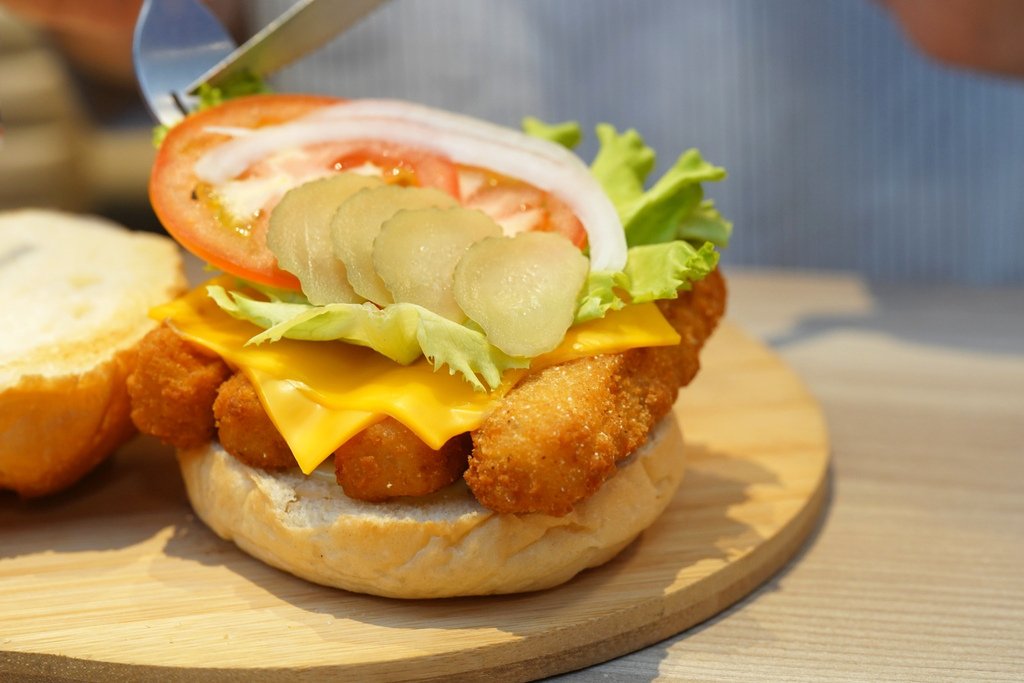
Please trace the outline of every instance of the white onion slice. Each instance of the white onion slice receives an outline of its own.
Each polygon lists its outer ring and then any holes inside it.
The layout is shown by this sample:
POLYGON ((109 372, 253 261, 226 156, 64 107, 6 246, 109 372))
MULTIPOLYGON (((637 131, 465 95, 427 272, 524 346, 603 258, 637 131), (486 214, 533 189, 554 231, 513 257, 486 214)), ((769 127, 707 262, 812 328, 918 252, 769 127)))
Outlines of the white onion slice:
POLYGON ((242 137, 250 135, 255 132, 255 129, 235 126, 207 126, 203 129, 207 132, 226 135, 232 137, 242 137))
POLYGON ((359 100, 322 108, 286 124, 262 127, 211 149, 196 163, 195 173, 201 179, 216 186, 236 177, 265 157, 279 150, 332 141, 361 140, 386 141, 439 154, 456 163, 484 168, 523 181, 554 195, 572 209, 587 233, 592 271, 621 271, 625 265, 626 245, 623 230, 615 208, 587 167, 575 154, 560 145, 477 119, 406 102, 386 100, 359 100))

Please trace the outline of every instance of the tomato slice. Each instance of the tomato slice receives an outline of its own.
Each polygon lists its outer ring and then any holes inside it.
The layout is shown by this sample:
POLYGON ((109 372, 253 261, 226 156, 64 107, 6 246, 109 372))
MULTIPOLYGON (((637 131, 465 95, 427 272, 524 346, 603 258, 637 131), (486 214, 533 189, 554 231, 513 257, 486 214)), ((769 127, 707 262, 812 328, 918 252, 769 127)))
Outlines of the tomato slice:
POLYGON ((340 98, 304 95, 258 95, 236 99, 192 115, 170 131, 157 154, 149 186, 150 200, 159 219, 170 234, 189 251, 227 273, 272 286, 298 290, 300 284, 295 276, 280 269, 265 240, 271 210, 290 187, 333 173, 348 171, 377 173, 390 183, 438 188, 461 200, 465 205, 488 213, 509 235, 529 229, 560 232, 581 248, 586 244, 586 232, 573 212, 555 197, 521 180, 502 176, 483 169, 459 167, 440 155, 382 140, 328 142, 274 153, 221 186, 213 187, 197 178, 194 166, 208 151, 233 139, 228 128, 254 128, 285 123, 325 107, 344 103, 340 98))
MULTIPOLYGON (((232 139, 228 134, 216 131, 217 127, 250 128, 284 123, 323 107, 343 103, 343 99, 302 95, 257 95, 233 100, 190 116, 169 132, 158 152, 149 184, 150 200, 161 223, 180 244, 197 256, 228 273, 273 286, 299 290, 298 279, 278 267, 275 259, 265 243, 269 212, 288 188, 285 184, 267 195, 256 210, 241 217, 234 215, 222 201, 220 190, 200 181, 194 171, 195 164, 207 151, 232 139)), ((271 173, 301 182, 332 173, 374 166, 386 181, 409 185, 434 187, 458 197, 458 176, 456 167, 443 157, 378 140, 311 146, 292 155, 260 162, 245 172, 238 180, 250 180, 270 177, 271 173)))
POLYGON ((481 210, 501 225, 506 236, 526 231, 547 231, 560 233, 578 247, 583 248, 586 244, 587 234, 577 217, 564 203, 554 196, 522 181, 504 177, 481 169, 461 168, 459 172, 460 192, 464 206, 481 210))

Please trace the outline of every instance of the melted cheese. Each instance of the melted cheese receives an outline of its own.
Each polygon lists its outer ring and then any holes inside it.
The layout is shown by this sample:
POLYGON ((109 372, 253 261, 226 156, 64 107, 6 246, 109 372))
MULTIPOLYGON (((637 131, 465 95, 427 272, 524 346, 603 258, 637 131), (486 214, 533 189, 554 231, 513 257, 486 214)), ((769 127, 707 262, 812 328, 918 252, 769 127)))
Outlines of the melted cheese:
MULTIPOLYGON (((400 421, 435 450, 453 436, 476 428, 526 371, 512 370, 505 373, 501 387, 491 392, 479 392, 460 377, 434 371, 432 365, 423 358, 405 367, 369 349, 338 342, 313 342, 286 339, 257 346, 246 346, 246 341, 260 331, 254 325, 230 317, 208 298, 202 285, 183 297, 152 310, 151 317, 168 322, 183 337, 220 355, 250 379, 267 413, 288 444, 303 472, 309 474, 343 443, 363 429, 389 416, 400 421)), ((533 360, 533 370, 581 357, 635 348, 678 344, 681 339, 653 304, 639 304, 609 313, 605 318, 572 327, 558 348, 533 360)))

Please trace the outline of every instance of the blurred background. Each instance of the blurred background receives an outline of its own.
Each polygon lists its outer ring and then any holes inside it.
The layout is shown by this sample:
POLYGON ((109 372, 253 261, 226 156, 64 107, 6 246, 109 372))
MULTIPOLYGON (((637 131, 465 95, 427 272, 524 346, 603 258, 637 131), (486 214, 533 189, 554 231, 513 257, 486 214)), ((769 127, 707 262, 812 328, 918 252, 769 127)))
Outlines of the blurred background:
POLYGON ((101 85, 83 78, 45 33, 12 16, 0 6, 0 111, 5 131, 0 153, 0 208, 42 206, 104 214, 138 229, 160 229, 147 204, 146 185, 155 149, 151 145, 150 123, 133 88, 101 85))
MULTIPOLYGON (((1024 282, 1024 80, 945 66, 916 49, 880 2, 869 0, 557 0, 393 0, 322 51, 276 76, 277 90, 405 98, 516 126, 526 114, 552 121, 578 119, 589 132, 601 120, 640 131, 659 154, 659 172, 687 147, 699 147, 707 159, 729 169, 729 180, 705 189, 737 227, 724 263, 857 272, 871 280, 1003 284, 1024 282)), ((146 203, 145 185, 153 153, 148 119, 131 87, 102 86, 81 75, 47 35, 0 13, 0 108, 7 131, 0 157, 0 206, 48 205, 106 214, 135 228, 158 229, 146 203)), ((288 0, 257 0, 243 4, 238 30, 247 35, 286 9, 288 0)), ((595 150, 592 134, 579 151, 588 162, 595 150)))

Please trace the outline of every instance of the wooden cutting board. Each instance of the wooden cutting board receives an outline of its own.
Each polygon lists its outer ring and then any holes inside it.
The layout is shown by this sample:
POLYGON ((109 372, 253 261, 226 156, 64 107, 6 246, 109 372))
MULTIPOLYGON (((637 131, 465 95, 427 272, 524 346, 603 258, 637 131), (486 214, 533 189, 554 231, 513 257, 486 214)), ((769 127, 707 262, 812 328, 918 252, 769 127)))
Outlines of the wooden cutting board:
POLYGON ((148 680, 201 681, 320 680, 329 675, 345 680, 444 679, 522 680, 579 668, 641 648, 705 620, 749 593, 791 558, 815 524, 827 490, 828 441, 821 411, 794 374, 768 349, 726 324, 707 347, 702 373, 676 406, 686 436, 688 468, 683 486, 664 516, 616 559, 557 588, 533 594, 431 601, 401 601, 357 595, 313 585, 260 564, 213 535, 191 514, 169 450, 139 438, 71 492, 50 500, 27 503, 0 495, 0 678, 34 676, 64 680, 148 680))

